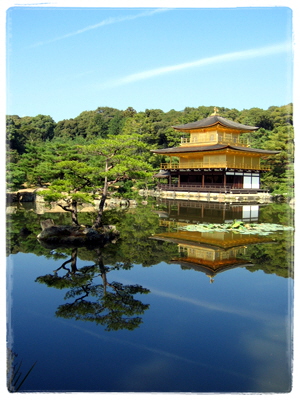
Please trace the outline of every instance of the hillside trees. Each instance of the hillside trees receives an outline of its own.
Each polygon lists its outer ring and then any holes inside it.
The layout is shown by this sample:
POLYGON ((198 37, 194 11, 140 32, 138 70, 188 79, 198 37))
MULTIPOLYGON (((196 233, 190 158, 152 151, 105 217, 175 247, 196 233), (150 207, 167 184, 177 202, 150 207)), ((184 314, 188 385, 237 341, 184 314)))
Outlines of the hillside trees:
MULTIPOLYGON (((137 112, 131 106, 124 111, 108 107, 100 107, 92 111, 84 111, 75 118, 67 119, 55 123, 51 117, 40 115, 33 117, 21 117, 14 115, 7 115, 7 148, 17 150, 20 155, 26 152, 26 144, 49 140, 53 138, 73 139, 80 137, 88 140, 99 137, 105 137, 109 134, 116 135, 123 133, 128 133, 128 121, 133 121, 138 125, 134 131, 142 136, 142 140, 152 146, 159 147, 169 147, 178 142, 178 132, 173 131, 172 126, 195 121, 210 116, 214 111, 214 106, 201 106, 197 107, 187 107, 181 111, 172 110, 165 112, 159 109, 147 109, 143 112, 137 112)), ((265 110, 256 107, 240 111, 223 107, 218 107, 221 116, 243 124, 256 126, 267 131, 271 131, 280 126, 293 126, 293 108, 292 104, 280 107, 272 106, 265 110)))
POLYGON ((90 139, 96 137, 105 137, 109 133, 119 133, 120 129, 124 115, 123 115, 122 111, 108 107, 99 107, 95 110, 91 111, 84 111, 75 118, 59 121, 56 125, 54 132, 56 138, 62 137, 63 138, 72 138, 81 137, 90 139))
POLYGON ((14 115, 10 115, 6 116, 6 140, 7 150, 14 150, 18 152, 19 154, 22 151, 24 146, 25 138, 20 136, 21 120, 20 116, 14 115))
POLYGON ((259 128, 262 128, 266 130, 272 130, 274 127, 274 123, 272 119, 271 115, 269 112, 259 108, 252 108, 249 110, 243 110, 240 114, 237 119, 237 122, 241 123, 245 125, 255 126, 259 128))
POLYGON ((293 125, 293 105, 291 102, 290 104, 280 107, 272 106, 268 108, 267 112, 269 112, 274 126, 275 127, 287 125, 293 125))
POLYGON ((54 134, 55 123, 53 119, 49 116, 42 115, 38 115, 35 117, 25 117, 21 118, 18 116, 7 116, 6 123, 7 130, 6 131, 6 137, 7 145, 9 149, 17 150, 20 155, 25 152, 26 144, 30 144, 44 142, 53 138, 54 134))
POLYGON ((78 124, 76 120, 74 119, 70 119, 66 120, 62 120, 57 123, 54 130, 54 135, 56 139, 58 137, 63 138, 70 139, 75 138, 78 134, 78 124))
POLYGON ((271 170, 264 175, 261 182, 273 192, 280 194, 285 193, 290 196, 294 196, 294 131, 293 127, 286 125, 288 126, 279 126, 269 133, 269 140, 263 144, 265 149, 272 150, 277 150, 281 152, 269 158, 271 166, 271 170))
POLYGON ((197 108, 191 107, 186 107, 183 111, 181 116, 179 125, 188 123, 203 119, 209 117, 214 111, 214 107, 209 107, 201 106, 197 108))
MULTIPOLYGON (((58 161, 71 160, 78 160, 80 155, 76 149, 74 158, 70 149, 70 143, 81 143, 81 146, 88 146, 99 139, 103 140, 120 137, 124 135, 138 135, 139 141, 149 149, 172 147, 179 145, 182 133, 174 130, 172 126, 195 121, 210 116, 214 111, 214 106, 201 106, 197 107, 187 107, 181 111, 172 110, 165 112, 159 109, 148 109, 138 112, 130 106, 124 111, 109 107, 100 107, 92 111, 84 111, 75 118, 67 119, 55 123, 50 116, 39 115, 35 117, 21 117, 14 115, 7 115, 7 183, 9 188, 17 188, 24 184, 42 186, 56 179, 61 179, 62 173, 58 173, 55 168, 58 161), (55 159, 56 155, 61 157, 55 159)), ((258 126, 258 131, 243 135, 249 137, 251 147, 257 148, 281 150, 282 154, 272 158, 272 170, 264 175, 262 179, 265 188, 278 192, 287 193, 285 188, 291 186, 293 178, 293 105, 289 104, 281 107, 271 106, 266 111, 257 107, 241 110, 218 107, 221 116, 244 124, 258 126)), ((145 150, 144 159, 153 168, 157 170, 164 157, 159 157, 145 150)))

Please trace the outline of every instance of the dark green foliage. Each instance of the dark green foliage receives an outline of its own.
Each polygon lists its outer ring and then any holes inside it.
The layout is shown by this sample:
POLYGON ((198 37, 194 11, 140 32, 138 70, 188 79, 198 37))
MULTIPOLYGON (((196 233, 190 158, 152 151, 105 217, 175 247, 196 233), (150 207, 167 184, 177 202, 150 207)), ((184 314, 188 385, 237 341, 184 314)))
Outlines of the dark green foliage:
MULTIPOLYGON (((25 183, 40 186, 62 177, 56 167, 57 162, 70 160, 85 161, 93 168, 96 164, 94 158, 82 160, 85 151, 78 152, 75 145, 79 143, 82 147, 91 145, 98 140, 108 140, 126 135, 138 137, 140 142, 148 146, 142 158, 156 170, 165 158, 151 153, 149 149, 172 147, 179 145, 182 133, 174 130, 172 126, 179 125, 208 117, 215 111, 213 106, 201 106, 197 107, 187 107, 181 111, 172 110, 165 112, 159 109, 147 109, 143 112, 137 112, 130 106, 124 111, 109 107, 99 107, 93 111, 84 111, 74 119, 64 120, 55 123, 50 116, 39 115, 35 117, 20 117, 16 115, 7 116, 7 134, 8 172, 7 177, 8 187, 14 189, 25 183)), ((262 186, 276 193, 293 196, 293 173, 294 151, 293 124, 293 104, 279 107, 272 106, 265 110, 255 107, 248 110, 229 109, 224 107, 218 107, 219 115, 237 122, 258 127, 258 131, 243 135, 250 139, 251 147, 272 150, 279 150, 281 153, 271 158, 273 169, 262 177, 262 186)))
MULTIPOLYGON (((16 213, 7 214, 6 221, 6 235, 7 255, 11 254, 15 254, 19 252, 26 253, 33 253, 37 255, 43 255, 47 257, 54 257, 51 254, 51 250, 43 248, 37 240, 37 236, 41 231, 40 221, 50 218, 53 219, 55 224, 62 225, 67 225, 69 221, 67 213, 53 214, 55 213, 39 215, 32 210, 27 210, 20 205, 16 213)), ((64 258, 64 256, 57 256, 56 254, 55 258, 64 258)))
POLYGON ((259 128, 262 128, 266 130, 272 130, 274 126, 272 118, 269 112, 259 108, 252 108, 249 110, 244 110, 242 111, 236 121, 246 125, 255 126, 259 128))
POLYGON ((288 204, 284 203, 269 203, 271 204, 261 205, 260 208, 260 222, 271 222, 275 224, 280 224, 288 226, 294 226, 294 211, 288 204))
POLYGON ((7 146, 11 149, 17 150, 19 154, 23 154, 25 152, 26 144, 36 144, 40 142, 44 142, 47 140, 51 140, 54 136, 55 121, 49 116, 42 115, 38 115, 35 117, 25 117, 21 118, 17 116, 13 115, 14 116, 7 116, 6 121, 7 130, 6 133, 7 146))
POLYGON ((26 181, 26 172, 22 169, 20 169, 17 163, 8 162, 6 165, 6 172, 7 188, 8 190, 17 188, 22 186, 21 185, 26 181))
POLYGON ((293 232, 284 232, 273 237, 274 243, 270 243, 254 245, 249 246, 245 258, 255 265, 246 268, 253 272, 258 270, 262 270, 268 274, 275 274, 285 278, 294 276, 293 268, 294 262, 294 253, 293 232))
POLYGON ((122 133, 122 129, 125 121, 124 115, 120 110, 119 112, 115 114, 115 115, 110 121, 108 127, 107 133, 110 135, 117 135, 122 133))
POLYGON ((77 121, 73 119, 68 119, 70 120, 63 120, 58 122, 54 130, 54 135, 55 137, 59 137, 69 139, 75 138, 78 134, 78 125, 77 121))
MULTIPOLYGON (((36 278, 36 282, 48 286, 50 290, 61 289, 61 304, 56 310, 56 317, 92 322, 104 326, 106 330, 115 330, 122 329, 131 330, 137 328, 142 322, 142 316, 149 307, 145 294, 150 293, 148 289, 141 286, 139 282, 123 283, 117 271, 130 270, 136 266, 150 267, 163 261, 170 262, 178 256, 178 243, 165 242, 150 238, 155 234, 165 231, 166 227, 160 226, 156 203, 150 204, 127 210, 113 210, 105 212, 104 221, 114 224, 120 233, 120 238, 116 243, 112 243, 102 248, 91 249, 85 248, 74 249, 62 248, 52 250, 45 248, 35 238, 41 229, 39 221, 52 218, 55 224, 65 225, 69 218, 67 214, 52 214, 37 215, 32 211, 20 210, 16 213, 8 215, 8 254, 21 252, 42 255, 53 260, 53 267, 40 276, 36 278), (77 258, 86 261, 82 267, 82 262, 77 262, 77 258)), ((252 272, 259 271, 269 274, 275 274, 284 278, 293 277, 293 256, 294 240, 292 231, 273 232, 267 242, 248 245, 246 252, 242 257, 254 265, 246 268, 252 272)), ((270 222, 282 224, 290 224, 292 217, 288 204, 270 204, 261 207, 260 222, 270 222)), ((82 213, 80 219, 89 225, 93 218, 87 214, 82 213)))
POLYGON ((171 244, 151 239, 151 236, 158 232, 160 230, 159 223, 159 218, 157 214, 153 212, 153 209, 151 205, 146 206, 144 205, 136 208, 134 212, 125 213, 116 224, 117 228, 120 232, 121 239, 116 245, 118 249, 116 253, 118 259, 130 263, 140 264, 144 266, 150 266, 163 261, 167 262, 179 252, 176 244, 171 244))

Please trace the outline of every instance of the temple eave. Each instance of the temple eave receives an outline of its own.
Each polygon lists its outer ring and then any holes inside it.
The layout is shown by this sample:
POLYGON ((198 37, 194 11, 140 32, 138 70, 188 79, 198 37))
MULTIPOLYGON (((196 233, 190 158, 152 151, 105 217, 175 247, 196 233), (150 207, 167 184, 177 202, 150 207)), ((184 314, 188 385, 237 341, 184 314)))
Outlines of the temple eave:
POLYGON ((211 116, 202 120, 184 124, 181 125, 171 126, 176 130, 182 131, 186 130, 190 130, 210 128, 219 125, 232 130, 239 130, 245 132, 250 132, 259 129, 258 127, 245 125, 219 116, 220 115, 211 115, 211 116))
POLYGON ((262 155, 271 155, 281 153, 278 151, 268 150, 245 147, 235 146, 226 144, 218 145, 196 146, 186 146, 169 148, 161 149, 157 149, 149 150, 153 153, 164 155, 170 155, 175 156, 184 154, 194 153, 214 151, 219 153, 223 150, 224 151, 225 149, 239 151, 245 153, 245 152, 253 154, 262 155))
MULTIPOLYGON (((192 171, 242 171, 240 172, 246 171, 244 172, 251 171, 255 171, 259 172, 264 171, 268 171, 271 169, 269 165, 260 166, 240 165, 221 165, 201 166, 185 165, 185 166, 177 164, 162 163, 160 167, 161 167, 161 170, 178 171, 183 171, 187 172, 192 171)), ((163 178, 163 175, 158 177, 163 178)))

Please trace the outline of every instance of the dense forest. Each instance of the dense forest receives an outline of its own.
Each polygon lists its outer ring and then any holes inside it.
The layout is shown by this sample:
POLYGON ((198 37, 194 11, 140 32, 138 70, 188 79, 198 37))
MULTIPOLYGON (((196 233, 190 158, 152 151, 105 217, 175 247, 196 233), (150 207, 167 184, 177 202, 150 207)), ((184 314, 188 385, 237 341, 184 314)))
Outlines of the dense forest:
MULTIPOLYGON (((44 115, 21 117, 9 114, 6 119, 7 123, 6 139, 7 147, 7 189, 11 191, 26 187, 49 187, 48 200, 58 200, 62 192, 72 193, 76 201, 91 201, 94 195, 105 189, 116 192, 123 197, 132 195, 132 188, 154 187, 156 183, 152 175, 158 170, 161 162, 167 162, 168 158, 150 153, 151 149, 171 147, 179 144, 182 133, 175 131, 172 126, 191 122, 205 118, 213 113, 214 107, 201 106, 196 108, 188 107, 181 111, 172 110, 165 112, 159 109, 147 109, 143 112, 138 112, 131 107, 123 110, 107 107, 99 107, 95 110, 83 112, 75 118, 62 120, 56 123, 50 116, 44 115)), ((265 110, 258 108, 240 110, 218 107, 220 116, 240 123, 260 127, 250 137, 251 147, 272 150, 278 150, 281 152, 271 157, 272 169, 263 175, 261 187, 269 189, 271 193, 293 197, 293 173, 294 151, 293 118, 293 105, 289 104, 281 107, 272 106, 265 110)))

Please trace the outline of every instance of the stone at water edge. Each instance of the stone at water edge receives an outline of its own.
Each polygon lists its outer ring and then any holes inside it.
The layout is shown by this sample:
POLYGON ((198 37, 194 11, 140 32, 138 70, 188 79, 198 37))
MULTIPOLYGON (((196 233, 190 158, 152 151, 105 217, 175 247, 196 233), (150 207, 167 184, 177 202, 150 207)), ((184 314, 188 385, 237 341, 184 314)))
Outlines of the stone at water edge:
POLYGON ((116 231, 115 227, 111 226, 107 226, 102 230, 100 232, 92 228, 77 226, 69 226, 63 225, 59 226, 53 225, 46 228, 38 234, 37 239, 48 242, 53 242, 78 243, 78 244, 96 242, 103 243, 116 238, 118 236, 118 232, 116 231))

